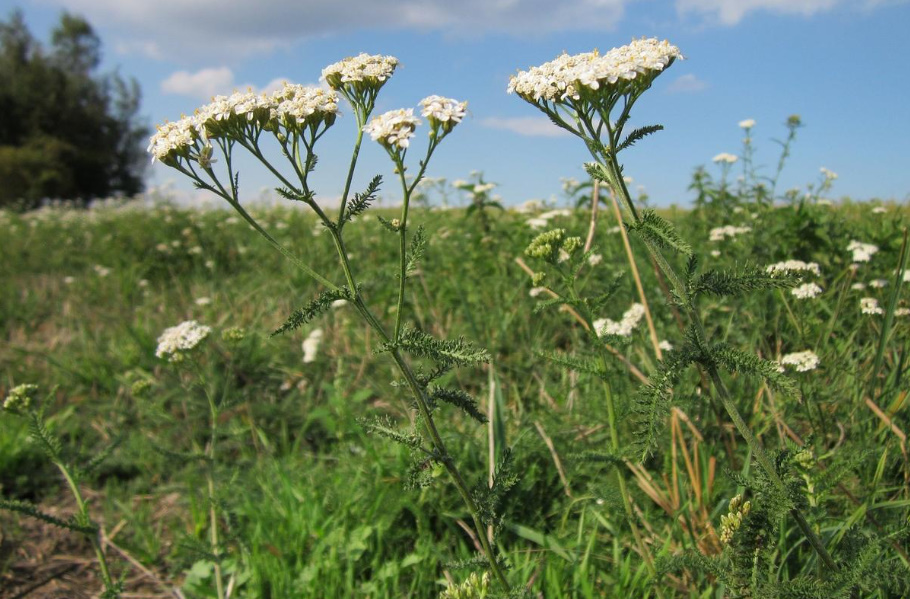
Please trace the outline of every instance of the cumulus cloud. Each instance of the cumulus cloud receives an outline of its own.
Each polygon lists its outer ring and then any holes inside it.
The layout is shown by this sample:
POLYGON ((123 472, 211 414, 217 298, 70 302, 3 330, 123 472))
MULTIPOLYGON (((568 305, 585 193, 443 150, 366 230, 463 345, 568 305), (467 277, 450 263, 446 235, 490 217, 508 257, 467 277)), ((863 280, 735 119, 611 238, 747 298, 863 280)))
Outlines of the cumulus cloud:
POLYGON ((198 99, 207 100, 216 95, 227 95, 236 90, 251 90, 258 93, 271 93, 280 89, 287 82, 293 82, 290 78, 282 77, 274 78, 265 85, 261 87, 251 84, 236 84, 233 71, 227 67, 220 67, 216 68, 204 68, 194 72, 181 70, 172 74, 161 83, 162 92, 192 97, 198 99))
POLYGON ((559 137, 571 135, 568 132, 558 127, 545 117, 518 117, 510 118, 491 117, 481 120, 481 125, 485 127, 493 129, 506 130, 523 136, 536 137, 559 137))
POLYGON ((207 99, 215 95, 231 93, 234 83, 234 76, 232 70, 226 66, 217 68, 205 68, 195 72, 183 71, 177 71, 162 82, 161 89, 166 93, 182 95, 203 99, 207 99))
POLYGON ((684 74, 676 79, 667 86, 667 91, 671 93, 694 93, 704 90, 707 86, 706 82, 698 78, 693 74, 684 74))
POLYGON ((170 57, 202 56, 210 59, 215 55, 229 58, 269 51, 304 39, 365 29, 410 30, 426 31, 443 30, 447 33, 471 35, 488 32, 504 32, 523 36, 558 31, 586 30, 593 31, 613 30, 624 15, 625 5, 633 0, 565 0, 555 5, 551 0, 464 0, 456 3, 449 0, 348 0, 341 11, 336 0, 272 0, 268 2, 251 2, 239 0, 157 0, 51 0, 67 9, 84 15, 92 22, 117 27, 132 44, 146 43, 167 37, 168 43, 159 45, 170 57))
POLYGON ((679 14, 684 15, 693 13, 702 16, 710 21, 715 21, 725 25, 734 25, 738 23, 747 15, 753 12, 762 11, 786 15, 811 16, 818 13, 828 11, 840 4, 846 3, 846 0, 676 0, 676 7, 679 14))

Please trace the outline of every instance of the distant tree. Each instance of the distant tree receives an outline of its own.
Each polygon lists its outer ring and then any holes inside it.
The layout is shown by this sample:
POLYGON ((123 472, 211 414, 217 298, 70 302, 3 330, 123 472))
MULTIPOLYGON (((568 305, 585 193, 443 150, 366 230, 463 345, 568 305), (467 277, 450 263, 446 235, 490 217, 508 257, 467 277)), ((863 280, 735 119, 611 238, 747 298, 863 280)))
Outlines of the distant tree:
POLYGON ((51 37, 49 50, 45 50, 26 27, 21 11, 15 10, 7 21, 0 21, 0 207, 18 205, 34 207, 47 197, 86 201, 113 195, 133 195, 142 190, 146 162, 142 144, 149 131, 138 119, 141 91, 135 79, 125 80, 118 74, 97 74, 101 59, 101 42, 89 23, 81 17, 63 13, 51 37))

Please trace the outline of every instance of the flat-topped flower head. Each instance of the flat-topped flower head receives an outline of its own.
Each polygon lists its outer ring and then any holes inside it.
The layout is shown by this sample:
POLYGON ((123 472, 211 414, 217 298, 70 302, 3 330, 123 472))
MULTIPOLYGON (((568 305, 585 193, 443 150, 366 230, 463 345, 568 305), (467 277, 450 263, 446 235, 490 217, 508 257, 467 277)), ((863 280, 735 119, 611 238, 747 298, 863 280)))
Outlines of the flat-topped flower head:
POLYGON ((184 358, 185 354, 198 346, 211 333, 211 328, 200 324, 194 320, 183 322, 174 327, 167 328, 158 339, 156 354, 157 358, 165 358, 171 362, 179 362, 184 358))
POLYGON ((275 117, 275 104, 269 96, 248 90, 244 92, 236 91, 229 96, 215 96, 209 104, 203 106, 196 110, 194 117, 196 128, 199 135, 206 139, 217 139, 231 136, 239 129, 251 124, 263 126, 275 117))
POLYGON ((602 55, 596 51, 572 55, 564 54, 549 62, 519 73, 511 78, 507 91, 514 92, 528 102, 537 103, 541 100, 558 103, 581 99, 595 93, 609 97, 644 89, 667 67, 682 56, 678 48, 665 41, 650 38, 634 40, 629 44, 612 50, 602 55))
POLYGON ((419 119, 413 115, 413 109, 399 109, 387 112, 374 118, 363 128, 364 132, 369 133, 373 140, 377 141, 390 150, 405 150, 409 145, 409 141, 414 135, 414 130, 421 123, 419 119))
POLYGON ((786 261, 776 263, 766 267, 766 272, 773 274, 777 273, 798 272, 810 272, 819 277, 821 273, 818 263, 812 262, 807 263, 803 261, 791 259, 786 261))
POLYGON ((436 95, 431 95, 418 102, 422 108, 421 115, 427 118, 432 131, 435 132, 441 128, 444 135, 449 133, 455 125, 461 122, 465 115, 467 102, 460 102, 454 99, 444 97, 436 95))
POLYGON ((724 152, 717 155, 713 158, 713 162, 717 163, 728 164, 733 164, 738 160, 738 156, 728 153, 724 152))
POLYGON ((272 99, 277 124, 293 133, 297 133, 307 127, 314 128, 322 124, 331 126, 339 114, 338 96, 335 92, 316 87, 285 83, 284 87, 272 95, 272 99))
POLYGON ((801 285, 792 289, 790 293, 799 299, 811 299, 816 297, 823 292, 823 289, 815 283, 810 282, 801 285))
POLYGON ((152 156, 152 162, 157 160, 165 164, 170 164, 176 161, 178 157, 183 157, 187 156, 190 148, 194 145, 197 138, 196 123, 194 117, 183 117, 177 122, 166 122, 158 127, 156 132, 151 138, 147 150, 152 156))
POLYGON ((321 79, 327 83, 332 89, 343 92, 348 91, 359 92, 367 90, 378 90, 392 75, 399 62, 395 57, 362 53, 357 56, 347 58, 323 68, 321 79))
POLYGON ((746 119, 738 123, 739 127, 748 130, 754 127, 756 123, 757 122, 753 119, 746 119))
POLYGON ((792 366, 798 372, 806 372, 814 369, 819 365, 820 361, 817 355, 810 350, 800 352, 796 352, 785 355, 781 358, 780 363, 783 366, 792 366))

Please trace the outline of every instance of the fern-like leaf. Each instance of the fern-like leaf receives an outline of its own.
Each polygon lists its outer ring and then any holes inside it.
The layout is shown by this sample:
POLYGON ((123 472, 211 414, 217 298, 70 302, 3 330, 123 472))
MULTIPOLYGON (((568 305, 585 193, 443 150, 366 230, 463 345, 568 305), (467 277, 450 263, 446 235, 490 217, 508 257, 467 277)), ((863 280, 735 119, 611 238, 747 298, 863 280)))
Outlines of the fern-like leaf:
POLYGON ((402 432, 396 428, 389 418, 377 418, 368 419, 360 419, 359 422, 368 433, 377 434, 415 450, 422 450, 422 438, 413 429, 406 432, 402 432))
POLYGON ((590 374, 604 380, 607 378, 607 374, 599 364, 594 360, 574 356, 555 351, 550 351, 534 350, 535 355, 565 369, 590 374))
POLYGON ((353 295, 347 287, 340 287, 342 288, 325 290, 307 304, 290 315, 284 324, 270 334, 271 337, 281 334, 290 330, 294 330, 311 321, 321 314, 327 311, 331 308, 333 302, 342 299, 353 301, 353 295))
POLYGON ((718 296, 728 296, 737 297, 760 289, 785 289, 793 287, 799 283, 800 276, 790 273, 770 273, 757 266, 746 264, 734 272, 708 271, 694 279, 689 290, 691 297, 706 293, 718 296))
POLYGON ((642 139, 665 128, 661 125, 650 125, 633 130, 618 146, 616 151, 619 152, 630 147, 642 139))
POLYGON ((428 240, 426 236, 424 227, 420 224, 416 229, 412 238, 407 258, 405 276, 410 277, 416 272, 417 266, 424 255, 428 244, 428 240))
POLYGON ((29 502, 20 500, 8 499, 0 497, 0 509, 5 509, 30 516, 55 526, 72 531, 90 535, 97 532, 97 527, 91 523, 85 524, 79 523, 75 519, 63 520, 44 512, 37 506, 29 502))
POLYGON ((706 358, 722 366, 731 373, 740 372, 764 378, 771 387, 792 396, 798 396, 799 392, 795 382, 780 371, 780 365, 775 362, 762 359, 757 356, 730 347, 724 344, 717 344, 708 351, 706 358))
POLYGON ((397 344, 392 342, 382 344, 376 351, 381 352, 390 351, 396 348, 400 348, 416 356, 431 359, 442 365, 451 365, 462 366, 472 364, 489 362, 490 356, 486 349, 476 347, 471 343, 461 338, 453 340, 440 340, 415 329, 409 328, 404 330, 397 344))
POLYGON ((356 194, 349 204, 342 222, 349 222, 355 217, 366 211, 376 199, 376 195, 382 182, 382 175, 376 175, 370 182, 364 192, 356 194))
POLYGON ((434 386, 429 389, 428 395, 433 401, 443 401, 460 409, 472 418, 481 424, 485 424, 488 420, 486 415, 481 412, 476 400, 463 390, 434 386))
POLYGON ((629 227, 631 231, 661 248, 671 250, 689 256, 693 253, 692 247, 678 233, 672 224, 658 215, 652 210, 644 210, 638 223, 629 227))
POLYGON ((307 203, 311 202, 314 194, 310 193, 303 194, 289 188, 282 187, 278 187, 274 189, 281 197, 293 201, 299 201, 307 203))

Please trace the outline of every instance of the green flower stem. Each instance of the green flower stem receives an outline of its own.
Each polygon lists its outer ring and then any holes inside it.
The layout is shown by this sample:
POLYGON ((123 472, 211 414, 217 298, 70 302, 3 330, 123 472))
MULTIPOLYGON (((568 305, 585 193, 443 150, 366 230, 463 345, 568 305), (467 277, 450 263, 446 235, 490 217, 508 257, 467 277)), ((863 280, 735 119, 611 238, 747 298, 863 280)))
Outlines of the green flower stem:
MULTIPOLYGON (((100 541, 100 532, 96 531, 94 534, 86 535, 90 540, 101 570, 102 580, 106 590, 114 592, 115 588, 100 541)), ((76 501, 83 523, 91 523, 88 512, 87 506, 75 481, 68 469, 61 461, 55 460, 55 464, 63 475, 76 501)))
MULTIPOLYGON (((211 425, 211 432, 207 452, 206 476, 209 507, 210 531, 210 541, 213 554, 218 555, 219 549, 218 521, 215 506, 215 494, 214 471, 218 413, 217 405, 207 390, 206 395, 210 407, 211 425)), ((216 587, 216 592, 218 599, 225 599, 225 594, 222 569, 220 563, 217 559, 214 564, 214 575, 216 587)))
POLYGON ((363 128, 370 112, 364 108, 363 114, 358 110, 356 105, 354 105, 355 114, 357 122, 357 133, 345 185, 342 195, 339 211, 337 226, 341 229, 343 226, 346 206, 349 195, 363 137, 363 128))
POLYGON ((420 162, 420 170, 410 186, 407 183, 405 176, 404 153, 394 153, 390 150, 390 155, 395 163, 402 187, 403 195, 402 208, 398 230, 399 238, 399 290, 393 340, 397 342, 400 337, 407 276, 407 245, 406 232, 410 198, 423 176, 433 152, 441 139, 432 135, 424 160, 420 162))
MULTIPOLYGON (((760 465, 779 492, 788 495, 788 490, 761 444, 744 420, 719 374, 717 367, 709 363, 705 368, 728 415, 760 465)), ((700 316, 682 281, 657 247, 645 238, 645 246, 671 284, 678 297, 686 298, 685 309, 700 344, 707 348, 707 334, 700 316)), ((798 509, 794 507, 790 512, 810 543, 828 568, 833 571, 838 571, 837 567, 821 540, 798 509)), ((613 176, 620 194, 636 223, 640 220, 627 189, 622 179, 621 172, 615 154, 610 153, 601 157, 594 154, 594 159, 603 160, 613 176)), ((611 129, 611 140, 615 146, 614 133, 611 129)))
MULTIPOLYGON (((407 382, 416 401, 428 435, 435 451, 435 458, 442 463, 471 515, 475 532, 492 571, 504 590, 508 592, 511 588, 498 562, 479 516, 479 510, 470 493, 469 487, 448 452, 429 409, 428 401, 424 390, 413 371, 398 349, 394 348, 390 353, 399 370, 407 382)), ((365 304, 357 288, 340 231, 333 229, 332 233, 349 288, 353 294, 353 305, 371 328, 376 332, 383 343, 393 343, 382 325, 365 304)))

